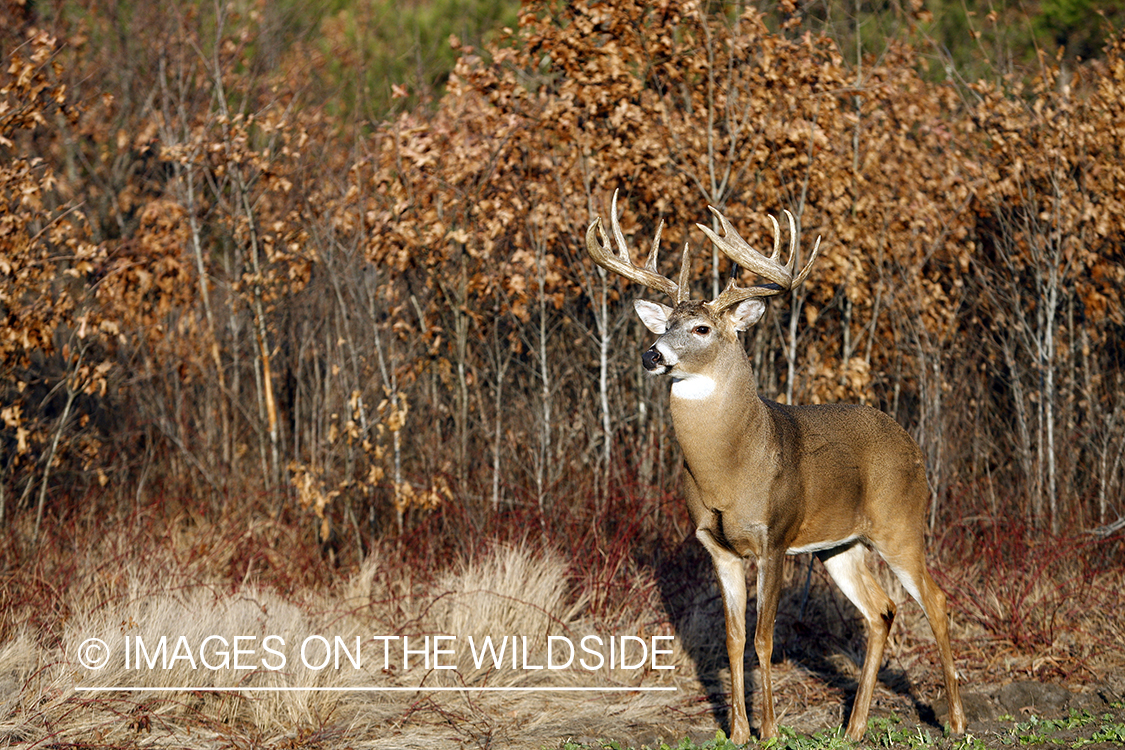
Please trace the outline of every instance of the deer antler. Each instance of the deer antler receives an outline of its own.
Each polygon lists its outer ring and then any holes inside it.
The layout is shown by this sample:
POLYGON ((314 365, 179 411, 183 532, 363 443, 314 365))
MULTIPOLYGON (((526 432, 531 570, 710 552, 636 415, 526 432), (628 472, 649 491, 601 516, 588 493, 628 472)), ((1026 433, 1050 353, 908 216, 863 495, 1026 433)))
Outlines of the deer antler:
POLYGON ((689 278, 688 246, 685 242, 678 283, 658 273, 656 266, 663 221, 659 223, 646 264, 642 269, 633 262, 617 218, 617 191, 615 190, 611 206, 611 229, 617 250, 612 249, 600 217, 596 217, 587 230, 586 243, 588 254, 601 267, 654 290, 666 293, 678 304, 688 298, 690 293, 689 278), (600 235, 600 242, 596 235, 600 235))
POLYGON ((773 283, 748 287, 738 287, 733 276, 720 296, 706 305, 717 314, 749 298, 775 295, 794 288, 806 279, 818 254, 820 241, 818 236, 809 261, 797 277, 793 278, 796 244, 795 222, 791 212, 785 210, 790 229, 789 262, 784 266, 779 262, 780 234, 778 222, 773 216, 769 217, 773 225, 774 245, 772 253, 768 258, 755 250, 745 239, 740 236, 725 216, 711 205, 710 210, 718 220, 723 231, 723 237, 701 224, 696 224, 722 252, 741 266, 771 281, 773 283))

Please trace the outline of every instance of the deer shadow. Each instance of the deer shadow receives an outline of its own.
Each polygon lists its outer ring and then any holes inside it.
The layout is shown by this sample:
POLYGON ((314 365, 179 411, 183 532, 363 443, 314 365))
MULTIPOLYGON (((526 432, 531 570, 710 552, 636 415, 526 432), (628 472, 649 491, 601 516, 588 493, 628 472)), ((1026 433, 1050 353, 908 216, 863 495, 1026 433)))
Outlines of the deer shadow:
POLYGON ((646 561, 653 569, 662 605, 680 644, 694 667, 696 676, 709 704, 710 712, 718 725, 729 735, 728 704, 720 672, 728 666, 725 642, 724 617, 720 590, 716 580, 710 556, 692 535, 684 539, 676 549, 669 551, 659 559, 646 561))

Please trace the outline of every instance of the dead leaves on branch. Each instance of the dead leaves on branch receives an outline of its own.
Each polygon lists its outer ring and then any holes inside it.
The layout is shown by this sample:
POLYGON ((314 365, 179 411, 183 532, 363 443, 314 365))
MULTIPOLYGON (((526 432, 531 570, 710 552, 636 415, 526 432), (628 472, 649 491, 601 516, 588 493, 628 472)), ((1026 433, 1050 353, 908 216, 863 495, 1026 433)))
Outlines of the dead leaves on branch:
MULTIPOLYGON (((118 185, 110 178, 61 187, 53 153, 0 161, 0 303, 10 320, 2 335, 5 438, 26 451, 46 434, 19 388, 31 353, 83 345, 98 362, 62 357, 63 373, 87 395, 111 394, 115 346, 148 352, 183 384, 228 377, 245 365, 249 328, 277 383, 315 369, 331 425, 307 428, 316 446, 293 458, 289 482, 304 506, 322 521, 338 497, 383 494, 399 515, 453 498, 444 463, 419 460, 396 476, 391 447, 423 412, 441 427, 441 398, 413 390, 429 376, 434 389, 485 388, 491 374, 480 342, 497 341, 525 356, 541 317, 565 311, 566 325, 594 330, 590 310, 600 286, 581 250, 586 224, 621 187, 625 238, 639 255, 663 218, 666 245, 693 244, 696 279, 709 274, 710 255, 692 229, 711 203, 724 210, 753 245, 768 249, 772 239, 764 214, 790 209, 798 216, 801 239, 824 235, 822 257, 791 312, 803 316, 801 400, 878 400, 886 384, 917 390, 920 364, 908 350, 953 340, 969 326, 1001 326, 1011 319, 981 294, 981 264, 995 263, 996 237, 1008 232, 1011 272, 1028 285, 1044 242, 1057 242, 1096 348, 1122 320, 1125 133, 1125 64, 1120 45, 1064 83, 1051 68, 1033 88, 981 83, 968 93, 922 79, 915 49, 893 45, 882 58, 852 67, 826 38, 770 31, 754 8, 735 18, 708 14, 704 2, 665 0, 653 3, 526 3, 519 32, 484 59, 465 50, 435 113, 412 112, 350 141, 344 126, 299 105, 295 82, 278 79, 264 85, 241 64, 255 32, 231 32, 210 57, 187 54, 200 44, 197 29, 166 48, 181 77, 153 83, 169 99, 125 128, 73 120, 92 148, 91 168, 108 170, 115 160, 147 166, 118 185), (93 242, 83 209, 68 193, 114 204, 119 236, 93 242), (367 327, 387 349, 384 373, 362 343, 345 357, 351 325, 367 327), (372 274, 368 299, 348 299, 349 274, 372 274), (206 303, 223 313, 209 323, 206 303)), ((77 116, 58 77, 54 40, 39 34, 12 57, 0 93, 0 150, 9 153, 33 131, 56 144, 66 139, 54 126, 77 116)), ((260 397, 246 376, 238 393, 224 380, 220 396, 243 421, 231 462, 264 427, 245 405, 260 397)), ((632 294, 610 279, 609 302, 617 306, 632 294)), ((665 250, 663 272, 672 274, 676 253, 665 250)), ((103 99, 99 113, 120 106, 103 99)))

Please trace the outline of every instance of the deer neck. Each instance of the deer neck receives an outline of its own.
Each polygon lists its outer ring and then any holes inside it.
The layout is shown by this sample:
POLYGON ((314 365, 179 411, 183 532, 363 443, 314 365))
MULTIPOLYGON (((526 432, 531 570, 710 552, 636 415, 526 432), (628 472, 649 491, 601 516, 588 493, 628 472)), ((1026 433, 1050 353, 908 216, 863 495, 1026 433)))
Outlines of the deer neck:
POLYGON ((717 360, 713 365, 699 372, 673 379, 670 402, 670 409, 677 438, 689 467, 702 488, 712 484, 707 475, 714 473, 714 482, 721 482, 723 477, 729 477, 731 468, 741 465, 765 439, 768 418, 766 407, 757 395, 756 378, 748 359, 740 350, 738 355, 717 360))

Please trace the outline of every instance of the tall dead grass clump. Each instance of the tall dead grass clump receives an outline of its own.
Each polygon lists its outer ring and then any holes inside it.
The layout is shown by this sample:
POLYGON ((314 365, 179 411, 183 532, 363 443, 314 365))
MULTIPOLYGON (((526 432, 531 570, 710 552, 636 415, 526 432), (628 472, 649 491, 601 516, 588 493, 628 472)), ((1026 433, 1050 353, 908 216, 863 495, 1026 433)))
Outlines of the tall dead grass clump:
MULTIPOLYGON (((534 645, 535 656, 539 656, 549 635, 575 635, 578 618, 587 604, 585 594, 569 590, 567 565, 560 557, 548 551, 533 551, 523 546, 497 546, 492 553, 480 560, 466 562, 440 579, 437 598, 432 609, 435 627, 446 633, 453 634, 466 643, 472 637, 474 645, 483 644, 486 638, 525 637, 534 645)), ((459 652, 458 672, 472 684, 482 681, 492 670, 487 659, 475 665, 470 647, 459 652)), ((523 670, 503 670, 507 678, 501 684, 512 684, 540 673, 523 670)))
MULTIPOLYGON (((143 559, 123 564, 108 585, 97 571, 79 575, 61 595, 67 616, 50 635, 25 626, 0 645, 0 743, 75 742, 96 736, 106 743, 127 745, 154 734, 185 748, 214 748, 237 738, 288 738, 310 731, 333 731, 345 736, 367 735, 420 722, 429 714, 489 724, 491 711, 537 711, 545 700, 558 700, 560 706, 579 706, 579 698, 516 694, 474 696, 424 690, 429 687, 589 685, 648 683, 665 674, 507 668, 497 668, 492 659, 474 660, 468 641, 473 638, 481 656, 483 640, 526 639, 528 658, 541 664, 548 635, 565 636, 575 641, 598 627, 587 615, 587 598, 573 587, 566 562, 555 553, 499 545, 480 558, 460 564, 432 579, 397 569, 378 553, 338 586, 290 598, 248 582, 232 587, 229 582, 176 575, 165 566, 158 575, 143 559), (453 670, 427 668, 416 655, 403 670, 400 642, 391 643, 391 669, 384 668, 384 644, 372 636, 409 637, 412 650, 434 636, 454 637, 453 670), (95 637, 111 655, 100 668, 82 661, 99 655, 85 650, 95 637), (337 664, 328 653, 338 642, 348 649, 337 664), (376 692, 371 687, 408 688, 405 692, 376 692), (310 643, 307 662, 300 654, 304 642, 310 643)), ((667 659, 683 665, 679 648, 667 659)))

